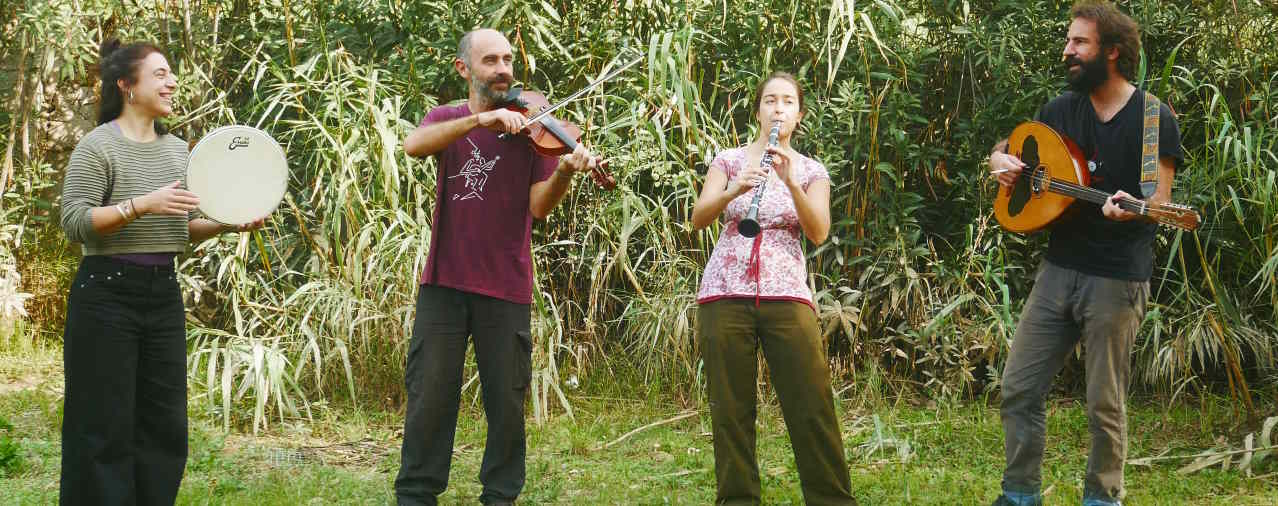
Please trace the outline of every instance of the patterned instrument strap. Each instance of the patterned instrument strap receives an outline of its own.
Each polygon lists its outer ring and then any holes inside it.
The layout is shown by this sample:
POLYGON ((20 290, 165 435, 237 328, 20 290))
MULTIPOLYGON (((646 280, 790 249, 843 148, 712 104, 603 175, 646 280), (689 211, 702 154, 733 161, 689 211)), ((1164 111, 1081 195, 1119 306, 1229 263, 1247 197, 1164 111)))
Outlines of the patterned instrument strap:
POLYGON ((1140 186, 1143 198, 1149 198, 1154 195, 1157 188, 1157 180, 1156 176, 1158 161, 1160 106, 1159 100, 1149 92, 1145 92, 1144 101, 1144 123, 1142 137, 1142 148, 1141 179, 1140 186))

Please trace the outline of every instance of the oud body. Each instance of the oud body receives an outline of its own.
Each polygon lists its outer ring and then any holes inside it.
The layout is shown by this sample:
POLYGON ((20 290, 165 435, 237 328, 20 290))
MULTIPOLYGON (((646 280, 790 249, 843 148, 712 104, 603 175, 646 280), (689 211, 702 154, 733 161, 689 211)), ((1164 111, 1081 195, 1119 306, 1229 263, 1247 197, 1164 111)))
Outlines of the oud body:
MULTIPOLYGON (((1008 138, 1008 153, 1015 156, 1026 165, 1013 186, 999 188, 995 203, 995 217, 1003 228, 1017 233, 1030 233, 1047 227, 1062 216, 1077 198, 1102 206, 1112 195, 1090 187, 1091 182, 1086 160, 1078 146, 1070 139, 1041 122, 1032 121, 1019 124, 1008 138)), ((1119 207, 1165 225, 1188 230, 1195 230, 1201 221, 1198 213, 1189 207, 1169 203, 1151 205, 1141 200, 1123 198, 1116 203, 1119 207)))

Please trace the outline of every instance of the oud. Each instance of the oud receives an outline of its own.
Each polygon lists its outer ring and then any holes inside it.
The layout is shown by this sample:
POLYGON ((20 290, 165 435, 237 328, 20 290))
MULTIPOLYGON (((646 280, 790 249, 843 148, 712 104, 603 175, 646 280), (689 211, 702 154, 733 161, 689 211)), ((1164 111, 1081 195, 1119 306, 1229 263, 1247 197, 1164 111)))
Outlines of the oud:
MULTIPOLYGON (((1012 187, 1000 187, 994 204, 996 219, 1004 229, 1019 233, 1029 233, 1045 228, 1059 218, 1076 199, 1102 205, 1113 195, 1090 187, 1090 173, 1081 151, 1073 141, 1041 122, 1031 121, 1017 125, 1009 138, 1009 154, 1017 157, 1027 166, 1012 187)), ((1136 199, 1124 198, 1115 202, 1121 209, 1138 214, 1161 224, 1189 231, 1197 229, 1201 221, 1199 213, 1187 206, 1172 203, 1152 204, 1136 199)))

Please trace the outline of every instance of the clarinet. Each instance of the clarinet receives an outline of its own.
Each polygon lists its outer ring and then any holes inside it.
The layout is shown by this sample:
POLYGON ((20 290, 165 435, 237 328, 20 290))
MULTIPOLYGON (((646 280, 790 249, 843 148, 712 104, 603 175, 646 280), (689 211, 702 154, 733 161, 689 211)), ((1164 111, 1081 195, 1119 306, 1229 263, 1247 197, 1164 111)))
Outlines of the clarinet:
MULTIPOLYGON (((743 237, 754 238, 761 230, 758 220, 758 215, 760 200, 765 191, 768 179, 767 175, 772 163, 772 154, 765 151, 760 163, 761 167, 765 170, 765 179, 755 189, 754 195, 746 216, 738 225, 738 231, 743 237)), ((781 120, 775 120, 769 133, 768 148, 777 146, 780 129, 782 124, 781 120)))

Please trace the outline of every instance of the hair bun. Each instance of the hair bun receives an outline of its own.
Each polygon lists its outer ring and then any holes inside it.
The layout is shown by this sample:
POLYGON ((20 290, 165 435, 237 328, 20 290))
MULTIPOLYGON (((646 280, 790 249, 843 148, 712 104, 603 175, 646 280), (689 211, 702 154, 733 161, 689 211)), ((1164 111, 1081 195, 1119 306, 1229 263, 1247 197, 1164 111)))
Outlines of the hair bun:
POLYGON ((110 38, 105 40, 100 47, 100 58, 103 60, 107 59, 121 47, 121 41, 117 38, 110 38))

